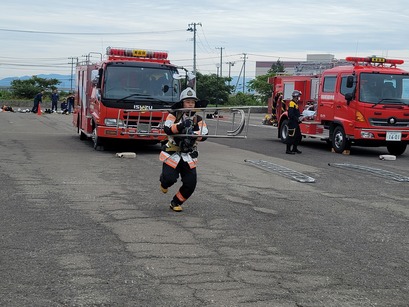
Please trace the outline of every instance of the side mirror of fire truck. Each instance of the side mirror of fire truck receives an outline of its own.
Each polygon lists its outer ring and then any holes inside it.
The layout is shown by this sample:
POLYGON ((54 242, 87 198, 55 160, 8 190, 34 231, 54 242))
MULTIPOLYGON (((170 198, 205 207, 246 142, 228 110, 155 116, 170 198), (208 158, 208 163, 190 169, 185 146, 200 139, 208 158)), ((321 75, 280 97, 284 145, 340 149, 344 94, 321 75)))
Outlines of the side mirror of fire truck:
POLYGON ((97 76, 93 79, 92 80, 92 85, 96 87, 98 86, 99 81, 99 77, 97 76))
POLYGON ((351 104, 350 103, 353 99, 353 93, 346 93, 345 96, 346 102, 347 100, 347 105, 351 104))
POLYGON ((99 70, 94 69, 94 70, 91 71, 91 76, 90 78, 92 86, 97 87, 98 83, 99 75, 99 70))
POLYGON ((103 73, 103 69, 101 68, 98 70, 97 81, 96 87, 99 89, 101 89, 102 77, 103 73))
MULTIPOLYGON (((346 88, 348 88, 353 89, 355 85, 355 79, 354 75, 350 75, 348 76, 347 77, 346 84, 346 88)), ((354 92, 347 93, 345 94, 345 98, 347 102, 347 105, 349 105, 352 100, 353 100, 355 95, 354 94, 355 90, 352 91, 354 92)))
POLYGON ((346 87, 349 88, 353 88, 354 84, 354 76, 351 75, 347 77, 346 87))
POLYGON ((191 72, 187 72, 187 79, 189 80, 193 80, 197 77, 191 72))
POLYGON ((173 73, 173 78, 177 80, 183 79, 185 77, 183 75, 175 73, 174 75, 173 73))

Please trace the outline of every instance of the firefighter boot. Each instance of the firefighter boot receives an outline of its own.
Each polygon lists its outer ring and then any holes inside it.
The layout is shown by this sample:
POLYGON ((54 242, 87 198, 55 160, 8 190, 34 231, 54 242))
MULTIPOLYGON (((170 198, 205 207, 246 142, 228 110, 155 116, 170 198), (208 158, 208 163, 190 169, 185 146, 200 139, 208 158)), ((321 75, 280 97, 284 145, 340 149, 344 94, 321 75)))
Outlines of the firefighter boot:
POLYGON ((162 192, 163 194, 164 192, 164 194, 168 192, 168 188, 164 188, 161 183, 160 188, 162 192))
POLYGON ((291 144, 287 144, 286 147, 286 154, 295 154, 295 152, 291 151, 291 144))
POLYGON ((177 203, 172 200, 170 204, 170 208, 174 211, 176 212, 180 212, 184 210, 183 209, 180 204, 177 203))
POLYGON ((299 150, 298 150, 296 145, 293 145, 293 146, 292 152, 295 153, 300 154, 303 153, 299 150))

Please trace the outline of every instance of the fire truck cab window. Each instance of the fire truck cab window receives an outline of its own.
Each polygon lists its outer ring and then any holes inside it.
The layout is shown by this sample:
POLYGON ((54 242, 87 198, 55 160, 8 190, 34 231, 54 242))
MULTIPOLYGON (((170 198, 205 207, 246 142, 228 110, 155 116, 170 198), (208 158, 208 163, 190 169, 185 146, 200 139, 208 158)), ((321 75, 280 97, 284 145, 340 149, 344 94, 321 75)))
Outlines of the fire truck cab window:
POLYGON ((376 75, 363 73, 362 75, 361 73, 360 84, 360 101, 366 102, 377 103, 380 99, 380 91, 382 87, 383 79, 379 78, 376 75))
POLYGON ((353 93, 355 89, 355 84, 352 88, 348 88, 347 85, 347 80, 348 76, 343 76, 341 79, 341 84, 340 93, 345 96, 346 94, 351 93, 351 94, 353 93))
POLYGON ((382 93, 382 98, 387 98, 385 99, 392 98, 396 98, 396 89, 393 83, 391 82, 386 82, 383 84, 382 93))
POLYGON ((159 99, 172 102, 178 100, 179 84, 179 80, 174 80, 173 77, 174 71, 168 69, 144 67, 126 66, 108 66, 105 71, 104 80, 104 98, 109 99, 122 99, 123 97, 130 96, 129 100, 135 99, 139 96, 143 95, 152 97, 156 97, 159 99))
POLYGON ((331 93, 335 92, 336 78, 336 76, 326 76, 325 78, 324 76, 323 87, 323 92, 327 92, 331 93))

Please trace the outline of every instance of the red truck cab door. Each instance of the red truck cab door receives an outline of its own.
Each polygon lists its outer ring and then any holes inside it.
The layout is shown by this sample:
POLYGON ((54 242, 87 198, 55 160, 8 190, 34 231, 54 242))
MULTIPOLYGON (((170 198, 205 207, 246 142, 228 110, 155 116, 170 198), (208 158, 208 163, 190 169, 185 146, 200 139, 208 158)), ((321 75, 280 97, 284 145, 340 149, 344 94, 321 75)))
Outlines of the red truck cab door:
POLYGON ((324 75, 321 80, 320 89, 318 97, 318 111, 317 118, 322 122, 329 121, 333 121, 334 117, 334 108, 335 92, 337 80, 337 75, 324 75))
POLYGON ((338 80, 335 95, 335 100, 334 119, 342 122, 347 133, 348 127, 354 127, 355 117, 355 104, 353 100, 349 103, 345 97, 345 95, 349 94, 353 95, 355 87, 349 88, 347 86, 347 82, 348 74, 344 73, 338 76, 338 80))

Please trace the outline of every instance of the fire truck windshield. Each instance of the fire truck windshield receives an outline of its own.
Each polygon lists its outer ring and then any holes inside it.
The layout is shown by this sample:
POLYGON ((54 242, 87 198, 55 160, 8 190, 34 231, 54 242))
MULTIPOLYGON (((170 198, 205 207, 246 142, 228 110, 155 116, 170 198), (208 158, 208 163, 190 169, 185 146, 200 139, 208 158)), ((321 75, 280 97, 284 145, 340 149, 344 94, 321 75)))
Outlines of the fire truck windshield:
POLYGON ((102 95, 103 99, 127 101, 135 102, 135 100, 139 100, 143 97, 148 97, 153 100, 172 103, 178 101, 180 93, 180 80, 174 79, 173 76, 178 70, 166 66, 156 67, 127 66, 121 65, 108 65, 105 70, 102 88, 102 95))
POLYGON ((362 102, 380 104, 404 104, 409 105, 409 75, 382 74, 362 73, 360 76, 359 99, 362 102))

